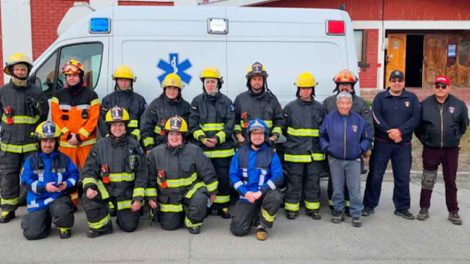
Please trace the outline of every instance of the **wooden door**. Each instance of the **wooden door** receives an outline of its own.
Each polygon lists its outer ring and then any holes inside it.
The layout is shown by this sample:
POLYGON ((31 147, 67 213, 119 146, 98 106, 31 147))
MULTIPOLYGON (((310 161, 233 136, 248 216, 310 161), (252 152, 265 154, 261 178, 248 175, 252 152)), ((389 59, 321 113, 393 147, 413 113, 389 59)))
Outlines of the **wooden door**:
POLYGON ((441 75, 446 73, 447 57, 447 38, 446 34, 426 34, 424 38, 424 53, 423 86, 431 86, 436 76, 441 75))
POLYGON ((386 83, 385 87, 389 87, 389 77, 391 72, 395 70, 399 70, 405 73, 406 57, 406 34, 388 34, 388 46, 386 60, 386 70, 385 75, 386 83))

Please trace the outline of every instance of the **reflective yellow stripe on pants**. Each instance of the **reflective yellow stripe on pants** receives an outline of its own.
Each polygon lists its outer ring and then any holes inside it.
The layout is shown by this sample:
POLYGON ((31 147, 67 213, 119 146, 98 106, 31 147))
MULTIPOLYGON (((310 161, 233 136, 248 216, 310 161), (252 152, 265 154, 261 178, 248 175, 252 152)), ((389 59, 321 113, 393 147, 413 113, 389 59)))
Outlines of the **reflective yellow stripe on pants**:
POLYGON ((185 226, 188 227, 197 227, 202 226, 202 222, 200 223, 193 223, 188 219, 190 218, 185 217, 185 226))
POLYGON ((109 223, 110 219, 110 215, 108 214, 102 219, 96 222, 88 222, 90 228, 93 229, 100 229, 107 225, 109 223))
POLYGON ((165 204, 159 203, 160 212, 170 213, 174 213, 183 212, 183 208, 182 204, 165 204))
POLYGON ((262 216, 266 221, 271 223, 274 222, 275 218, 275 215, 271 215, 263 208, 261 208, 261 214, 262 216))
POLYGON ((304 201, 306 209, 309 210, 317 210, 320 208, 320 204, 317 200, 317 202, 312 202, 304 201))
POLYGON ((286 201, 284 205, 285 209, 286 210, 287 210, 291 211, 296 212, 300 210, 300 203, 287 203, 286 201))

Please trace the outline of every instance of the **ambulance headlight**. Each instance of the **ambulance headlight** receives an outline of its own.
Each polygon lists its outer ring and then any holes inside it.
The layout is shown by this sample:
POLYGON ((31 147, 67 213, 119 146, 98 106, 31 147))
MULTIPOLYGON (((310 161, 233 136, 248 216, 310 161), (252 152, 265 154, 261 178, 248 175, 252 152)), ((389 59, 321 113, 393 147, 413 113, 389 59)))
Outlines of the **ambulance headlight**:
POLYGON ((207 32, 210 34, 227 34, 228 32, 228 19, 220 18, 210 18, 209 17, 207 27, 208 25, 207 32))
POLYGON ((91 18, 90 21, 90 33, 96 33, 100 34, 106 33, 110 33, 110 19, 108 18, 91 18))

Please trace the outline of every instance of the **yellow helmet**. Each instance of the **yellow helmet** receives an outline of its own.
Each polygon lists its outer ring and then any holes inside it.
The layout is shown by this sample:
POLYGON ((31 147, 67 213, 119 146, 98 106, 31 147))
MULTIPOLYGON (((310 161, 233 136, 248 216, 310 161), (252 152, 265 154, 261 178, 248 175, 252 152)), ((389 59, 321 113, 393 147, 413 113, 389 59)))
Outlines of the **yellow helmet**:
POLYGON ((174 73, 169 73, 171 74, 166 75, 161 85, 162 89, 163 88, 170 86, 176 87, 180 89, 183 89, 183 84, 181 79, 180 76, 174 73))
POLYGON ((188 132, 188 126, 186 121, 181 117, 176 115, 168 119, 165 124, 164 129, 164 130, 169 132, 171 131, 184 133, 188 132))
POLYGON ((125 65, 119 65, 121 66, 117 67, 113 75, 112 76, 113 80, 120 79, 129 79, 133 81, 136 81, 136 77, 133 72, 133 71, 129 66, 125 65))
POLYGON ((84 66, 78 60, 74 59, 71 59, 63 66, 62 71, 65 75, 74 74, 84 73, 84 66))
POLYGON ((109 123, 120 122, 127 122, 131 119, 127 110, 123 108, 118 106, 114 106, 114 107, 107 111, 105 118, 105 122, 111 124, 109 123))
POLYGON ((263 66, 260 62, 256 62, 252 64, 252 65, 248 67, 247 72, 245 77, 248 79, 252 77, 252 76, 259 75, 263 76, 265 78, 269 77, 266 69, 264 65, 263 66))
POLYGON ((35 130, 35 136, 36 136, 38 140, 54 138, 58 138, 61 136, 61 132, 59 126, 53 122, 51 121, 44 121, 37 126, 35 130))
POLYGON ((5 64, 4 71, 7 75, 11 75, 10 68, 12 66, 22 63, 26 64, 29 69, 31 69, 33 65, 32 62, 32 61, 29 57, 22 53, 15 53, 9 57, 5 64))
POLYGON ((296 87, 300 87, 305 88, 314 87, 318 84, 315 79, 314 75, 309 72, 303 72, 298 76, 296 81, 295 84, 296 87))
POLYGON ((222 78, 222 77, 218 69, 214 67, 206 67, 208 68, 204 68, 201 72, 200 77, 201 80, 205 78, 213 78, 221 80, 222 78))

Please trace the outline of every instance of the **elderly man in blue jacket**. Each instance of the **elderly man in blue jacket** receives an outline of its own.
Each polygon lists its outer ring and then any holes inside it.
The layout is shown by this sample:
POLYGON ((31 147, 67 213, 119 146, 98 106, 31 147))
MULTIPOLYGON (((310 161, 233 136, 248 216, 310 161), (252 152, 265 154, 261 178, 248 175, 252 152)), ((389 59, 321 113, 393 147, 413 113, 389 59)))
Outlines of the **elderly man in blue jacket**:
POLYGON ((267 228, 271 228, 275 219, 275 216, 283 201, 282 196, 278 188, 282 184, 283 180, 282 168, 279 157, 273 149, 266 143, 269 133, 266 123, 262 120, 258 119, 253 119, 248 126, 248 135, 250 143, 240 148, 235 154, 231 161, 229 172, 230 181, 236 191, 240 194, 240 198, 231 210, 232 219, 230 229, 233 234, 237 236, 242 236, 248 233, 253 223, 259 218, 260 222, 257 228, 256 234, 257 240, 267 240, 267 228))
POLYGON ((328 161, 330 169, 333 186, 333 191, 332 200, 334 208, 332 222, 339 223, 345 219, 344 212, 345 207, 344 190, 345 183, 349 191, 350 203, 350 210, 352 218, 352 225, 359 228, 362 224, 360 218, 362 212, 361 193, 360 195, 361 179, 360 173, 361 167, 361 163, 360 158, 362 154, 366 159, 370 154, 371 143, 372 141, 370 128, 366 121, 363 117, 351 110, 352 106, 352 97, 350 93, 346 92, 342 92, 337 95, 337 106, 338 110, 331 112, 326 116, 320 128, 320 146, 323 151, 328 154, 328 161))

